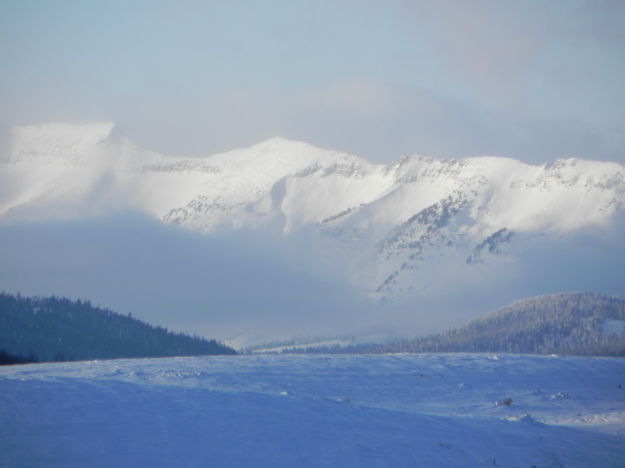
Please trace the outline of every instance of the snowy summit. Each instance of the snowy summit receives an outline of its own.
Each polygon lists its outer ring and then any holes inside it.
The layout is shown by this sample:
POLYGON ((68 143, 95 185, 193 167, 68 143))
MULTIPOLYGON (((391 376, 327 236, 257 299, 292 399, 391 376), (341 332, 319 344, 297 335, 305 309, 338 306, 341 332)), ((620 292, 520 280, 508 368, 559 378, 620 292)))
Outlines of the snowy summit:
POLYGON ((476 267, 506 257, 516 243, 528 238, 565 236, 586 229, 601 229, 611 224, 625 204, 625 165, 571 158, 537 166, 504 157, 483 157, 443 160, 414 156, 406 157, 388 165, 374 164, 356 156, 317 148, 305 143, 273 138, 253 146, 204 157, 173 157, 141 149, 109 123, 84 125, 50 124, 14 128, 9 152, 0 165, 0 182, 3 186, 0 201, 0 220, 86 217, 128 210, 139 210, 164 221, 208 234, 217 229, 267 229, 287 237, 305 234, 322 257, 339 260, 343 275, 375 297, 401 296, 411 290, 417 277, 425 289, 428 278, 419 276, 441 257, 461 269, 476 267))

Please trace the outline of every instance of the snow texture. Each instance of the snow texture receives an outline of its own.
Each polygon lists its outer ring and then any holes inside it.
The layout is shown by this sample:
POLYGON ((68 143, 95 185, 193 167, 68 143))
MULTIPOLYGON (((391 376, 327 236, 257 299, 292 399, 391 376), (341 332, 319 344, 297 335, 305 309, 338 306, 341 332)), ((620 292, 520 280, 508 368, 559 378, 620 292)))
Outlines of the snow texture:
POLYGON ((220 466, 247 467, 337 466, 518 467, 614 468, 625 466, 625 363, 622 359, 500 355, 386 355, 378 356, 250 356, 122 360, 10 366, 0 370, 0 467, 187 467, 220 466))

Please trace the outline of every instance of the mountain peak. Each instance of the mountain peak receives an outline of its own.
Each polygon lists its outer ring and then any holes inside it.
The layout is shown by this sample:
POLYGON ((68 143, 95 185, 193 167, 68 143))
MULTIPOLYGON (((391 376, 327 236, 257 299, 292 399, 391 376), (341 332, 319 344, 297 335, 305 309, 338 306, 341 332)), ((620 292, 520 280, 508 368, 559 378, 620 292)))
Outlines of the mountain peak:
POLYGON ((291 145, 296 145, 307 144, 298 140, 294 140, 279 136, 274 136, 263 140, 255 145, 253 146, 268 146, 291 145))
POLYGON ((213 164, 222 167, 235 165, 241 171, 264 172, 272 172, 280 178, 314 166, 326 166, 341 162, 358 162, 366 165, 366 160, 340 152, 320 148, 305 142, 278 137, 273 137, 248 147, 240 148, 210 156, 209 161, 213 164))
POLYGON ((311 153, 344 154, 335 151, 324 149, 303 141, 290 139, 278 136, 274 136, 258 143, 247 149, 259 151, 262 153, 273 153, 277 154, 284 153, 298 154, 305 153, 311 153))
POLYGON ((286 236, 310 236, 321 262, 338 265, 343 276, 373 293, 374 297, 393 297, 411 293, 414 287, 426 293, 439 287, 439 277, 429 272, 441 270, 441 259, 454 265, 454 270, 472 280, 475 270, 492 263, 495 268, 514 254, 514 249, 540 235, 553 239, 583 230, 608 227, 625 206, 625 165, 570 158, 539 166, 503 157, 480 157, 443 160, 410 156, 390 165, 373 164, 355 156, 280 137, 271 138, 251 146, 205 157, 176 157, 145 151, 120 135, 113 122, 84 125, 50 124, 14 128, 12 164, 0 166, 0 218, 72 216, 129 209, 143 211, 164 221, 208 233, 221 228, 280 230, 286 236))

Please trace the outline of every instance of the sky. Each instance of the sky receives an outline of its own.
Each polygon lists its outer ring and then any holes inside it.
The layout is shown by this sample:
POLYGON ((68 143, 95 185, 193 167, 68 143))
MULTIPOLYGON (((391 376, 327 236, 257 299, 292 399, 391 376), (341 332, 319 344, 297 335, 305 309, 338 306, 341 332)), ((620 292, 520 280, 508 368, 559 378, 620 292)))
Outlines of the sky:
POLYGON ((0 5, 0 136, 13 125, 59 121, 72 122, 113 121, 139 145, 168 154, 208 154, 251 145, 276 135, 355 154, 376 162, 389 162, 402 156, 416 154, 438 157, 501 155, 538 163, 569 156, 625 162, 625 3, 617 0, 489 1, 302 1, 169 1, 1 0, 0 5))

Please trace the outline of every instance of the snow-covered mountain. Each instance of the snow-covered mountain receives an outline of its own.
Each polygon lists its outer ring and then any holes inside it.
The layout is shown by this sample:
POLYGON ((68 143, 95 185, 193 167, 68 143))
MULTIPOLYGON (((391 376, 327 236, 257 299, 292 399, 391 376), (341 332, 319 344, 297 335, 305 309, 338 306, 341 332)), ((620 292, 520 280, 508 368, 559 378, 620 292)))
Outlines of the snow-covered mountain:
POLYGON ((84 125, 51 124, 13 128, 9 151, 0 160, 0 220, 64 219, 105 214, 125 210, 139 210, 172 224, 209 234, 219 229, 276 230, 286 239, 302 235, 314 253, 375 297, 401 296, 414 288, 427 288, 433 270, 473 272, 514 252, 515 241, 532 236, 561 237, 587 228, 608 227, 625 203, 625 165, 571 158, 537 166, 498 156, 442 160, 415 156, 406 157, 388 165, 373 164, 353 155, 320 149, 304 143, 274 138, 253 146, 207 157, 167 156, 138 147, 110 123, 84 125))

